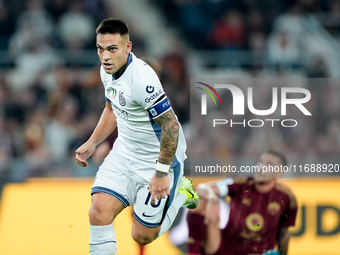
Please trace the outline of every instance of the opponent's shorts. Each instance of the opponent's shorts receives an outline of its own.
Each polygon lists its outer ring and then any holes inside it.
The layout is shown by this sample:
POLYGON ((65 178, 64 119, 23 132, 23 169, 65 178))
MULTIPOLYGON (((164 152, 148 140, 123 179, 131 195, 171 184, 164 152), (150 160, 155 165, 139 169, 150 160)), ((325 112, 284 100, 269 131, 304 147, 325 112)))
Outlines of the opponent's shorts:
POLYGON ((107 157, 99 168, 94 181, 91 192, 91 195, 95 193, 105 193, 114 197, 122 203, 124 207, 134 204, 134 216, 137 221, 144 226, 151 228, 160 226, 176 194, 183 175, 183 162, 178 164, 170 169, 169 173, 170 187, 170 195, 164 199, 156 200, 156 204, 151 204, 151 194, 149 191, 149 182, 154 174, 155 173, 155 169, 123 157, 111 151, 109 159, 107 157))

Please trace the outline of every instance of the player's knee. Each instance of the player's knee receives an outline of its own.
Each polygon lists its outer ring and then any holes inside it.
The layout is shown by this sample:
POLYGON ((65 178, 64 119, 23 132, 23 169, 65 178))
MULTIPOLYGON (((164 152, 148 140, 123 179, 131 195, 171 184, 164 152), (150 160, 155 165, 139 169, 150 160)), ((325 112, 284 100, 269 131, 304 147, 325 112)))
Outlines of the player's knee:
POLYGON ((156 239, 157 235, 151 234, 140 233, 136 232, 132 232, 132 237, 137 243, 141 245, 145 245, 150 243, 154 240, 156 239))
POLYGON ((89 213, 89 217, 90 223, 97 221, 100 219, 102 214, 100 208, 96 207, 92 205, 90 208, 89 213))
POLYGON ((109 216, 105 209, 97 205, 93 204, 90 209, 89 212, 89 220, 91 225, 99 225, 108 224, 112 223, 112 217, 109 217, 109 216))

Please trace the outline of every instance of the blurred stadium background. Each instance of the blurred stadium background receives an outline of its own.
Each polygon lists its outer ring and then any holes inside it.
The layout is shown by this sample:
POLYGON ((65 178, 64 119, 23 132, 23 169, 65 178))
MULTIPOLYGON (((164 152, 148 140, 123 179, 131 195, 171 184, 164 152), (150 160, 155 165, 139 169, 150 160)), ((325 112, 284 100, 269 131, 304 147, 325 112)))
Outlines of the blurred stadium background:
MULTIPOLYGON (((151 58, 160 64, 159 73, 165 89, 189 139, 189 77, 214 77, 333 78, 327 83, 308 85, 313 97, 313 117, 302 137, 280 130, 275 134, 280 150, 287 155, 288 160, 301 157, 339 164, 340 140, 340 0, 334 0, 113 0, 0 0, 0 237, 0 255, 7 255, 67 255, 87 255, 88 231, 87 211, 90 204, 90 187, 98 165, 93 162, 86 168, 78 167, 74 160, 74 150, 88 138, 96 124, 105 103, 99 72, 99 63, 95 46, 95 28, 104 17, 118 17, 126 21, 130 26, 133 51, 137 56, 151 58)), ((299 201, 299 214, 290 245, 290 255, 331 255, 340 254, 340 207, 338 174, 320 176, 316 179, 304 179, 284 180, 294 190, 299 201)), ((259 156, 265 147, 259 143, 263 138, 249 131, 245 133, 234 131, 232 141, 222 141, 223 155, 233 158, 241 155, 253 159, 259 156)), ((130 238, 131 215, 127 209, 115 227, 118 240, 118 254, 138 254, 137 247, 130 238)), ((165 235, 147 248, 145 254, 182 254, 178 247, 174 247, 165 235)), ((262 87, 263 96, 270 94, 271 88, 262 87)), ((196 178, 196 184, 205 180, 196 178)))

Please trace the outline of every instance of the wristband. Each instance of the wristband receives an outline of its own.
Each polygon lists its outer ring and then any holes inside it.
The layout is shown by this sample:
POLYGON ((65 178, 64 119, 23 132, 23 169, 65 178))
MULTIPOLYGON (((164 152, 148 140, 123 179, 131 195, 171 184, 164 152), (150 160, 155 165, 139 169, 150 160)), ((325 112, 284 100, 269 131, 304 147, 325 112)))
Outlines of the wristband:
POLYGON ((158 171, 166 173, 168 173, 171 165, 167 165, 157 162, 156 165, 155 169, 158 171))

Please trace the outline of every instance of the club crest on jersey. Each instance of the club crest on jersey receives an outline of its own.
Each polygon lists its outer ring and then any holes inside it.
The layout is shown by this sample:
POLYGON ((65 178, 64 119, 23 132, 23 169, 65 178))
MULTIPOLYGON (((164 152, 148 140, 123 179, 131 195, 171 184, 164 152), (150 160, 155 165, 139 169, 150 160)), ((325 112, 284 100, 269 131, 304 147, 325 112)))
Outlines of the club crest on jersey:
POLYGON ((123 92, 120 91, 119 94, 119 102, 121 106, 125 106, 126 102, 126 101, 123 95, 123 92))
POLYGON ((149 93, 153 93, 154 91, 154 87, 152 86, 146 86, 146 92, 149 93))
POLYGON ((264 219, 261 214, 257 213, 252 213, 246 217, 246 222, 245 222, 248 229, 254 232, 260 231, 264 225, 264 219))

